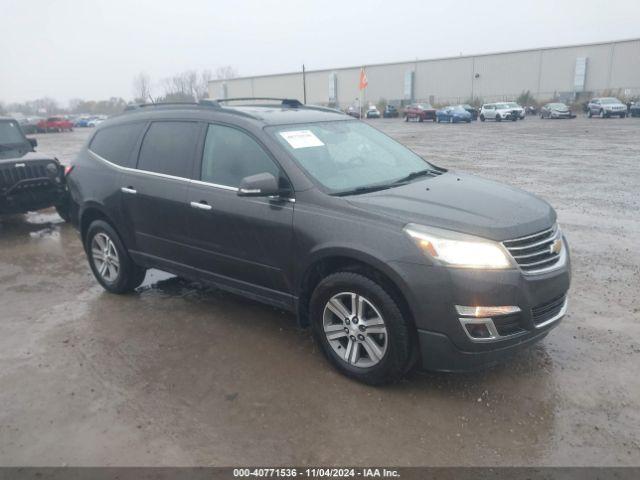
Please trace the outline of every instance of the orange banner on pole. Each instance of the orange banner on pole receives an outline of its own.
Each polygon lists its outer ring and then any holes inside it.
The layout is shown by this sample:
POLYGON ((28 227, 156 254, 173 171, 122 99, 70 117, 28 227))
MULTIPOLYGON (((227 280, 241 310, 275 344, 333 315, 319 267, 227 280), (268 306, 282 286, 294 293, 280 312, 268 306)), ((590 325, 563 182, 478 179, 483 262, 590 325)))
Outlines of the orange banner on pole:
POLYGON ((359 87, 360 90, 364 90, 368 85, 368 82, 366 74, 364 67, 362 67, 360 72, 359 87))

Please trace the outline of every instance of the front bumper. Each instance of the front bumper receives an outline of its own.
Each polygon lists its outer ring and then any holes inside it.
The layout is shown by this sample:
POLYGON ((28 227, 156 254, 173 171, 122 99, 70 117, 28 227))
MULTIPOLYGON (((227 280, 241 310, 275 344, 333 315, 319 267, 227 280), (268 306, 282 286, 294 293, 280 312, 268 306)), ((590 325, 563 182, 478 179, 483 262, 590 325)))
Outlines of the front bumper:
POLYGON ((556 302, 567 294, 571 281, 569 250, 565 262, 560 268, 545 273, 534 275, 523 274, 519 269, 499 270, 480 270, 458 269, 399 262, 395 264, 405 282, 407 300, 417 328, 422 367, 427 370, 450 371, 463 371, 476 369, 499 362, 521 349, 542 339, 553 328, 558 325, 566 311, 566 304, 552 315, 541 320, 536 314, 542 306, 556 302), (520 311, 514 321, 517 328, 489 341, 479 341, 471 338, 463 326, 455 305, 472 306, 518 306, 520 311))

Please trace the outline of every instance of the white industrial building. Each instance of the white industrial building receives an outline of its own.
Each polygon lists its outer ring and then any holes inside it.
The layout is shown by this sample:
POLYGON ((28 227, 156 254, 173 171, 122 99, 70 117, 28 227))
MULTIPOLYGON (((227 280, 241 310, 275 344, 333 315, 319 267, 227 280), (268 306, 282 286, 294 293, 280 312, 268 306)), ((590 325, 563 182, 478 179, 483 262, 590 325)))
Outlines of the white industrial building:
MULTIPOLYGON (((540 101, 556 98, 571 102, 576 96, 583 97, 605 94, 619 95, 627 97, 640 95, 640 38, 618 41, 475 55, 370 65, 364 65, 368 79, 365 102, 374 104, 383 101, 396 104, 405 104, 412 101, 426 101, 437 104, 462 103, 474 98, 485 102, 513 99, 526 90, 540 101)), ((210 98, 265 97, 304 98, 303 76, 301 71, 297 72, 210 81, 209 94, 210 98)), ((336 105, 343 108, 354 103, 359 96, 358 90, 360 66, 307 71, 305 77, 307 103, 324 105, 336 105)))

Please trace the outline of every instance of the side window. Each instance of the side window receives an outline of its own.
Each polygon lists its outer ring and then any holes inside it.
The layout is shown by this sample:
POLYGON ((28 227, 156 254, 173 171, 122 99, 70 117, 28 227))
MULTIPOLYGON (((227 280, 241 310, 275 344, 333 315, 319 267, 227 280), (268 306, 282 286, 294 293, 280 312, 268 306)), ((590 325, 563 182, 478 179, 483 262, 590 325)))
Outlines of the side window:
POLYGON ((180 177, 190 178, 192 161, 201 125, 195 122, 167 121, 161 121, 152 123, 143 140, 138 160, 137 169, 180 177))
POLYGON ((141 122, 109 127, 99 130, 95 135, 90 144, 89 149, 101 157, 115 164, 126 167, 130 166, 130 158, 132 150, 136 144, 145 124, 141 122))
POLYGON ((244 177, 265 172, 273 174, 276 178, 280 178, 280 171, 278 167, 260 145, 249 135, 235 128, 218 125, 209 125, 204 148, 201 171, 201 180, 207 182, 225 186, 238 187, 244 177))

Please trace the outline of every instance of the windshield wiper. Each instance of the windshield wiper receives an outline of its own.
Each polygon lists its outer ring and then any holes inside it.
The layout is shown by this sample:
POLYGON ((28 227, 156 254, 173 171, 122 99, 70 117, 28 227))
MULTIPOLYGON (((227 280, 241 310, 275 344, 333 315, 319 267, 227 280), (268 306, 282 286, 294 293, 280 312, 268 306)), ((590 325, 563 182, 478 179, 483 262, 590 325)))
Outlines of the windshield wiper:
POLYGON ((394 184, 400 184, 408 182, 417 178, 429 175, 434 176, 442 173, 433 169, 425 169, 413 172, 412 172, 406 176, 395 181, 394 184))
POLYGON ((334 196, 343 196, 363 194, 383 190, 388 189, 395 185, 392 184, 380 184, 378 185, 362 186, 350 190, 338 192, 331 194, 334 196))

